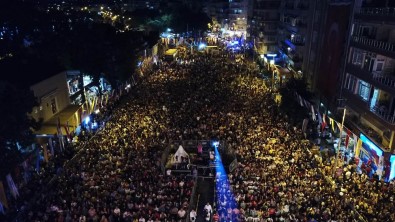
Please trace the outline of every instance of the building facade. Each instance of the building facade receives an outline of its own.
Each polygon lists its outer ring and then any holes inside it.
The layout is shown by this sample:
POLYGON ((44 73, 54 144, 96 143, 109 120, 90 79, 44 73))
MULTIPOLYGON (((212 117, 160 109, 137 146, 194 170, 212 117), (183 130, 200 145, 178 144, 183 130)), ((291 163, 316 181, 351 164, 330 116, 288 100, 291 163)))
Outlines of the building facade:
MULTIPOLYGON (((69 128, 69 132, 73 132, 78 127, 85 116, 92 112, 86 104, 91 104, 98 92, 97 88, 93 83, 91 77, 82 74, 78 71, 64 71, 52 76, 32 85, 30 88, 38 100, 39 105, 33 108, 33 111, 30 115, 37 120, 42 119, 43 123, 41 129, 35 133, 38 135, 52 135, 57 133, 58 123, 62 126, 63 135, 67 135, 64 129, 65 125, 69 128)), ((105 82, 101 88, 105 89, 105 82)))
POLYGON ((310 48, 310 43, 312 40, 312 26, 314 19, 313 19, 315 10, 314 3, 317 1, 303 0, 298 1, 290 0, 283 0, 281 6, 280 14, 279 35, 278 43, 280 52, 283 57, 284 66, 299 71, 306 70, 308 56, 310 48))
POLYGON ((280 11, 282 0, 254 0, 251 7, 252 13, 249 28, 250 35, 251 39, 254 43, 255 51, 259 54, 264 55, 262 54, 277 53, 278 51, 278 31, 280 20, 280 11))
POLYGON ((352 26, 350 32, 348 52, 343 79, 342 90, 342 95, 346 102, 352 122, 357 129, 371 140, 385 152, 394 153, 395 145, 395 60, 395 2, 391 1, 373 1, 355 0, 352 26))

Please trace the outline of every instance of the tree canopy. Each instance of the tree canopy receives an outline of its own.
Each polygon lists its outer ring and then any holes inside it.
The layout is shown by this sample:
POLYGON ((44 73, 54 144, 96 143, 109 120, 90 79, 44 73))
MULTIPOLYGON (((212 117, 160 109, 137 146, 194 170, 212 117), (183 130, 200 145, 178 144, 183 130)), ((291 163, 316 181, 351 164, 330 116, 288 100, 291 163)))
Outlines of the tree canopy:
POLYGON ((32 130, 38 129, 40 125, 40 121, 39 123, 27 114, 32 112, 32 108, 37 104, 36 99, 31 91, 26 88, 18 88, 10 83, 4 81, 0 81, 0 101, 3 105, 0 111, 0 115, 3 117, 0 126, 0 176, 4 176, 9 171, 10 166, 14 166, 21 161, 21 153, 24 149, 19 149, 19 147, 25 148, 33 143, 34 137, 32 130))

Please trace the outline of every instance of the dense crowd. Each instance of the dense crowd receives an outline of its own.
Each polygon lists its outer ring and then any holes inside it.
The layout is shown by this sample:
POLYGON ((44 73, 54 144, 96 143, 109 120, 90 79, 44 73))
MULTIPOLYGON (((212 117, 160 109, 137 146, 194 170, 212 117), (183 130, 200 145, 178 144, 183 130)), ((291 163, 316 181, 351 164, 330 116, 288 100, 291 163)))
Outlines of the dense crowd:
POLYGON ((235 62, 233 58, 223 54, 215 55, 195 55, 186 56, 174 63, 159 63, 156 72, 142 80, 111 114, 111 117, 102 130, 79 150, 78 158, 65 169, 54 185, 43 194, 27 215, 27 221, 140 221, 174 221, 186 218, 194 182, 192 177, 168 175, 161 171, 161 155, 170 140, 207 139, 214 138, 227 141, 228 149, 236 150, 239 163, 238 168, 228 175, 229 183, 220 183, 216 191, 218 198, 214 212, 219 221, 358 221, 358 211, 371 221, 395 221, 393 198, 395 190, 393 184, 370 180, 366 176, 357 173, 354 167, 345 167, 344 174, 332 183, 321 172, 322 164, 317 156, 308 151, 311 143, 303 139, 300 129, 290 125, 288 117, 282 114, 262 79, 251 73, 245 62, 235 62))

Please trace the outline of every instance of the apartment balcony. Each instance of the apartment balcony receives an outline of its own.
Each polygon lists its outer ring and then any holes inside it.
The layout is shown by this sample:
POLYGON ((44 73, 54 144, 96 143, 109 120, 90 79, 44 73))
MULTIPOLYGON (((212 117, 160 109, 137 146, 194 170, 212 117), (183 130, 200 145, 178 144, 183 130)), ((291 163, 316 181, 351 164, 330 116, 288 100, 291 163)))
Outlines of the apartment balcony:
POLYGON ((375 72, 370 72, 364 69, 357 65, 355 65, 348 63, 346 66, 346 72, 347 72, 355 76, 364 81, 372 84, 383 90, 395 95, 395 77, 393 76, 388 75, 375 72))
POLYGON ((389 22, 395 22, 395 8, 360 8, 358 11, 358 8, 355 14, 355 18, 358 19, 370 21, 372 21, 389 22))
POLYGON ((374 113, 381 118, 391 124, 395 125, 395 117, 393 113, 390 113, 389 109, 388 111, 388 107, 383 106, 379 106, 377 105, 373 107, 370 107, 370 111, 374 113))
POLYGON ((395 77, 393 76, 380 73, 377 73, 373 72, 373 79, 377 82, 382 83, 380 84, 386 85, 394 89, 395 91, 395 77))
POLYGON ((370 108, 368 102, 361 99, 362 98, 346 89, 343 89, 343 95, 347 100, 346 104, 352 108, 352 109, 356 111, 366 119, 375 125, 380 125, 383 127, 381 128, 395 129, 395 118, 389 114, 386 110, 380 107, 376 107, 370 108))
POLYGON ((351 45, 369 51, 373 52, 393 58, 395 58, 395 49, 394 44, 388 42, 371 39, 364 37, 356 36, 352 36, 352 38, 351 45))

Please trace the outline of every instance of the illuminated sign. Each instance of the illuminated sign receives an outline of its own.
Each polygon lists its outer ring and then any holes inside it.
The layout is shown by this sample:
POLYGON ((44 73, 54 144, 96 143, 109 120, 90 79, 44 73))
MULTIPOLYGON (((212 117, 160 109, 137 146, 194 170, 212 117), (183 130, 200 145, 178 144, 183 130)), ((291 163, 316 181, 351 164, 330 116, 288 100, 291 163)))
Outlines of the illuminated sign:
POLYGON ((378 156, 382 156, 383 155, 383 151, 376 145, 371 141, 364 135, 361 132, 360 136, 360 140, 361 138, 362 142, 368 145, 370 149, 374 150, 378 156))

